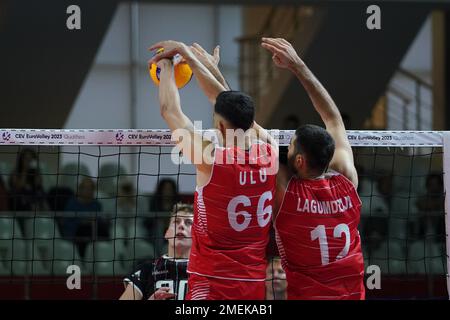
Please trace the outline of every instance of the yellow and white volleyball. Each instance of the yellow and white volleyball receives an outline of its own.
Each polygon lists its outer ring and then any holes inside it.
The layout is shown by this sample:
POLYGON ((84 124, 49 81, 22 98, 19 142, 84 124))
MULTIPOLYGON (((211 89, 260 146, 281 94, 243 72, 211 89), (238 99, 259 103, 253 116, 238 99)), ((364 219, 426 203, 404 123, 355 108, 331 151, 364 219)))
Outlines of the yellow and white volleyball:
MULTIPOLYGON (((187 63, 183 61, 181 56, 178 54, 172 58, 175 66, 174 69, 174 75, 176 84, 179 89, 183 88, 191 79, 193 74, 191 69, 187 63)), ((160 82, 160 78, 159 76, 160 72, 160 68, 156 64, 152 64, 149 70, 150 76, 153 81, 158 86, 160 82)), ((158 54, 165 49, 161 48, 156 52, 158 54)))

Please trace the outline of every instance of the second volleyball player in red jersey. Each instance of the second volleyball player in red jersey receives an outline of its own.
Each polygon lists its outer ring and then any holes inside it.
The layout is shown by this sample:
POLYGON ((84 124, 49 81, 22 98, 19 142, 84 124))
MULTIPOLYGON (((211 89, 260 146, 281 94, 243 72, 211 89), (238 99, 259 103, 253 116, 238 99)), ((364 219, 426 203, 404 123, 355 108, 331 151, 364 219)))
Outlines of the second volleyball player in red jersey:
POLYGON ((359 223, 361 202, 356 191, 358 180, 351 147, 347 138, 345 127, 339 111, 329 94, 299 57, 290 43, 280 38, 263 38, 261 45, 273 54, 273 61, 279 67, 288 69, 296 75, 305 89, 325 124, 326 129, 312 125, 305 125, 298 128, 290 143, 288 151, 288 164, 293 175, 287 185, 283 187, 284 197, 275 220, 275 227, 278 247, 287 278, 288 286, 288 299, 365 299, 365 290, 363 282, 364 266, 359 233, 357 228, 359 223))
POLYGON ((187 299, 265 299, 266 258, 265 252, 269 236, 278 164, 277 147, 266 131, 254 122, 255 109, 251 97, 241 92, 228 90, 227 85, 217 68, 218 52, 212 57, 197 45, 189 47, 182 43, 173 41, 165 41, 154 45, 151 49, 164 48, 164 51, 156 55, 151 62, 157 62, 160 69, 160 86, 159 90, 161 113, 175 136, 179 137, 181 151, 195 164, 197 184, 195 193, 194 214, 194 221, 192 229, 192 245, 188 268, 189 277, 187 299), (172 61, 165 59, 179 53, 190 66, 201 88, 214 106, 214 125, 223 141, 221 145, 214 145, 195 130, 189 118, 182 112, 177 88, 173 79, 173 70, 172 61), (180 136, 177 129, 182 129, 187 131, 180 136))

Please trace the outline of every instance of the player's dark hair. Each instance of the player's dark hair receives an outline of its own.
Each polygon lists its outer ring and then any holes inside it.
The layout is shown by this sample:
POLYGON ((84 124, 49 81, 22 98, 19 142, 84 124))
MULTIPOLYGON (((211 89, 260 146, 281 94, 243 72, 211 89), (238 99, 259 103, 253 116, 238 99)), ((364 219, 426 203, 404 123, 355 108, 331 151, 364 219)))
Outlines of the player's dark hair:
POLYGON ((225 118, 232 125, 237 129, 241 129, 245 131, 249 129, 252 125, 254 120, 255 114, 255 109, 253 99, 248 95, 242 92, 238 91, 223 91, 217 96, 215 106, 215 112, 225 118))
POLYGON ((296 136, 295 147, 296 154, 300 153, 305 157, 308 168, 315 171, 319 174, 323 173, 327 168, 333 156, 335 148, 335 142, 331 136, 324 128, 314 125, 307 124, 309 125, 303 125, 298 128, 295 133, 296 136))

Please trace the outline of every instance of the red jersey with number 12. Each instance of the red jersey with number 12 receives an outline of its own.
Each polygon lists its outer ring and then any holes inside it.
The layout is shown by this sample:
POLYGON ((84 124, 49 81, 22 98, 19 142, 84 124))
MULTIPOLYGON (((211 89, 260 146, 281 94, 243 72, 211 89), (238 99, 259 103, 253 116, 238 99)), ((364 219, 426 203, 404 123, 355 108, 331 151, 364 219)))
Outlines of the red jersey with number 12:
POLYGON ((276 173, 274 169, 277 160, 271 146, 265 143, 253 143, 249 150, 243 150, 237 147, 231 148, 215 147, 215 158, 209 183, 202 187, 197 187, 195 194, 194 211, 194 221, 192 229, 192 246, 187 272, 209 277, 234 280, 255 281, 265 281, 266 260, 265 252, 269 237, 269 233, 276 180, 276 173))
POLYGON ((365 291, 363 282, 364 270, 364 265, 359 233, 357 228, 360 220, 360 212, 361 202, 353 183, 341 174, 333 172, 328 174, 323 178, 311 180, 292 178, 289 183, 275 223, 277 242, 283 266, 285 270, 288 284, 288 299, 364 299, 365 291))

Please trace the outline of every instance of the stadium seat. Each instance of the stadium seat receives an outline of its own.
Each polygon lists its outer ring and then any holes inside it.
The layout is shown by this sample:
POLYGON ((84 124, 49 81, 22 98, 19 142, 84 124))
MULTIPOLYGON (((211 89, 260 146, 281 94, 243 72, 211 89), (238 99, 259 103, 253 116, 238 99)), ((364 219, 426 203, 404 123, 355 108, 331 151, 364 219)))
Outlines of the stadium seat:
POLYGON ((128 252, 128 257, 129 257, 134 260, 141 260, 150 259, 154 258, 155 254, 154 248, 152 244, 146 240, 140 239, 133 239, 127 248, 128 252))
POLYGON ((126 272, 123 266, 124 254, 120 242, 110 241, 98 241, 90 243, 87 247, 85 256, 84 261, 84 266, 87 271, 93 273, 97 275, 122 275, 126 273, 126 272))
POLYGON ((22 238, 22 233, 19 225, 16 219, 12 217, 0 217, 0 239, 22 238))
POLYGON ((389 273, 388 258, 388 245, 387 241, 384 241, 384 240, 379 243, 377 247, 372 248, 370 256, 368 257, 369 263, 369 265, 377 265, 380 267, 381 271, 384 275, 389 273))
POLYGON ((429 268, 429 272, 436 274, 443 275, 447 273, 446 266, 446 250, 445 245, 440 243, 430 242, 427 246, 426 255, 429 268))
POLYGON ((30 274, 31 260, 30 246, 26 240, 18 239, 14 239, 12 245, 12 252, 13 254, 11 258, 12 260, 12 273, 15 275, 23 275, 30 274))
POLYGON ((410 244, 408 254, 408 260, 407 264, 408 268, 408 274, 422 274, 426 273, 426 265, 425 254, 426 252, 425 247, 425 243, 422 239, 418 241, 415 241, 410 244))
POLYGON ((121 218, 111 219, 110 229, 109 233, 111 238, 113 239, 120 240, 124 241, 125 239, 126 234, 123 223, 121 218))
POLYGON ((417 202, 419 198, 417 194, 408 191, 398 191, 394 193, 392 201, 391 217, 400 218, 406 218, 413 217, 418 215, 419 211, 417 207, 417 202))
POLYGON ((56 239, 54 242, 54 252, 52 264, 51 269, 52 274, 57 275, 66 275, 68 265, 77 265, 81 268, 83 267, 81 261, 78 251, 77 246, 73 243, 66 240, 56 239))
MULTIPOLYGON (((0 275, 9 275, 11 272, 11 261, 12 243, 12 239, 0 239, 0 275)), ((4 237, 7 238, 9 237, 4 237)))
POLYGON ((0 218, 0 239, 11 239, 13 234, 14 224, 14 218, 8 218, 2 217, 4 218, 0 218))
POLYGON ((51 272, 51 264, 53 259, 54 247, 53 243, 55 239, 33 239, 28 241, 28 243, 31 247, 31 256, 32 260, 31 267, 32 273, 38 275, 49 275, 51 272))
POLYGON ((389 220, 389 231, 388 236, 389 234, 389 239, 399 240, 400 239, 407 239, 407 232, 408 222, 406 218, 401 218, 391 217, 389 220))
POLYGON ((5 261, 2 261, 0 257, 0 276, 10 276, 11 274, 11 270, 9 265, 10 264, 5 261))
POLYGON ((149 235, 147 230, 144 226, 144 221, 140 218, 136 218, 135 220, 131 220, 126 226, 127 238, 131 240, 138 239, 145 240, 143 239, 148 240, 149 235))
POLYGON ((25 234, 27 239, 51 239, 60 238, 60 234, 58 225, 53 218, 43 217, 33 217, 31 218, 27 218, 25 224, 25 234))
POLYGON ((388 240, 389 256, 389 274, 404 274, 406 271, 406 260, 407 256, 406 245, 406 240, 397 240, 392 238, 388 240))
POLYGON ((7 240, 3 239, 0 242, 0 260, 3 267, 3 272, 6 272, 7 274, 20 275, 24 275, 30 272, 31 263, 30 265, 31 258, 30 249, 26 240, 20 239, 11 239, 7 240))

